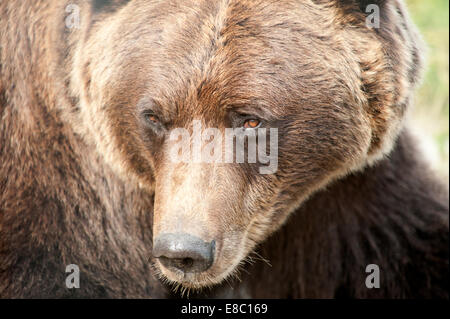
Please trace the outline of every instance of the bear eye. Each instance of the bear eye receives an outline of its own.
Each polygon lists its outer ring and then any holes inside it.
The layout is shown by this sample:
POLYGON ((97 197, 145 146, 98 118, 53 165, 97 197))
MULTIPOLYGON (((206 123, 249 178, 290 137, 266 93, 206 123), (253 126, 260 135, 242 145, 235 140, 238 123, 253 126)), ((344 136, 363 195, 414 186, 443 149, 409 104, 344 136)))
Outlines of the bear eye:
POLYGON ((261 121, 257 119, 249 119, 245 121, 243 127, 246 129, 253 129, 257 128, 261 125, 261 121))
POLYGON ((161 122, 159 118, 155 114, 151 112, 146 112, 148 113, 144 113, 144 117, 147 122, 151 124, 159 124, 161 122))

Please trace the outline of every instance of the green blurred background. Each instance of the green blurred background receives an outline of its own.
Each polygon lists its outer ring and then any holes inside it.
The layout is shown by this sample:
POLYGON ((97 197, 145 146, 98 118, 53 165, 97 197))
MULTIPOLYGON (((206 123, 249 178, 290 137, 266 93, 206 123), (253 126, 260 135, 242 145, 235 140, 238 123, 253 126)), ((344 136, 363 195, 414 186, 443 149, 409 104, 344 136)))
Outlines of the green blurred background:
POLYGON ((449 170, 449 0, 406 0, 412 18, 418 27, 428 45, 427 66, 422 85, 416 95, 415 107, 411 115, 411 122, 424 141, 425 152, 431 160, 433 165, 444 178, 448 178, 449 170))

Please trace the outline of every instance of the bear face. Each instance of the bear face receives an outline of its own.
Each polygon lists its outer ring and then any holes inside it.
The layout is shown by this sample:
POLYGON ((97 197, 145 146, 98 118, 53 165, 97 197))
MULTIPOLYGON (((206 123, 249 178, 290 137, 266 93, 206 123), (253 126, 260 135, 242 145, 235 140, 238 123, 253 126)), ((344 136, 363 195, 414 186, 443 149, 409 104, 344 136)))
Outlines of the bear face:
POLYGON ((219 283, 236 271, 239 265, 254 248, 282 225, 293 211, 312 194, 338 178, 374 162, 389 151, 398 131, 417 73, 408 63, 395 63, 397 55, 405 55, 402 61, 417 62, 417 55, 410 44, 412 30, 398 27, 406 20, 401 4, 396 1, 379 3, 385 15, 385 31, 371 30, 365 24, 365 16, 356 2, 342 1, 179 1, 126 1, 114 10, 102 11, 100 5, 83 27, 83 38, 74 48, 71 84, 72 94, 79 97, 77 131, 103 155, 105 160, 126 182, 138 184, 155 196, 153 229, 155 265, 164 278, 188 288, 198 288, 219 283), (249 163, 173 163, 170 158, 173 144, 169 136, 174 129, 183 128, 193 132, 195 123, 224 132, 228 128, 252 130, 277 128, 277 170, 269 174, 261 174, 256 165, 249 163), (258 128, 246 127, 248 121, 256 122, 258 128))

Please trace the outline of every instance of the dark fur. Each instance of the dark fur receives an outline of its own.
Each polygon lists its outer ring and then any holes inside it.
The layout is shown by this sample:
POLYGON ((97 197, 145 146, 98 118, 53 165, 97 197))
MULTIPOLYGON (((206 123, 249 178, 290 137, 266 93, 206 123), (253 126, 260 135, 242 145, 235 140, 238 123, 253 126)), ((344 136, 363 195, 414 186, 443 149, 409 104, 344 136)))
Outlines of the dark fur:
POLYGON ((259 261, 242 273, 244 291, 256 298, 448 298, 449 276, 448 202, 448 191, 433 178, 426 165, 417 155, 414 139, 404 132, 390 156, 374 167, 341 180, 315 195, 296 212, 282 229, 261 246, 259 254, 270 261, 271 265, 259 261), (368 264, 377 264, 381 268, 381 289, 367 289, 365 285, 366 274, 365 269, 368 264))
MULTIPOLYGON (((64 26, 66 1, 4 1, 0 5, 0 297, 170 297, 170 288, 160 283, 150 262, 152 246, 154 179, 158 177, 158 157, 140 144, 142 133, 135 129, 132 114, 123 105, 137 105, 147 71, 133 68, 159 60, 137 57, 120 72, 123 82, 108 83, 112 88, 105 97, 113 108, 95 116, 100 120, 106 115, 114 129, 100 141, 115 137, 115 154, 102 154, 83 125, 80 100, 94 101, 99 93, 90 79, 98 64, 92 63, 101 53, 82 46, 114 12, 128 5, 128 1, 77 1, 87 22, 79 32, 69 32, 64 26), (65 287, 65 266, 72 263, 79 265, 81 272, 81 289, 69 290, 65 287), (77 46, 83 47, 83 64, 76 65, 82 75, 78 82, 70 78, 77 46), (124 164, 127 174, 119 173, 107 155, 124 164)), ((420 74, 421 52, 415 32, 405 17, 403 6, 397 1, 380 1, 384 28, 370 32, 364 29, 363 1, 313 1, 319 7, 309 14, 325 23, 331 19, 320 12, 337 12, 334 18, 344 31, 339 36, 318 28, 298 38, 311 47, 298 61, 283 37, 287 29, 303 34, 308 26, 281 21, 264 11, 251 17, 253 4, 265 1, 232 1, 227 12, 232 14, 224 33, 229 36, 219 44, 217 39, 223 37, 221 30, 214 30, 199 62, 190 55, 192 43, 183 41, 186 37, 202 42, 202 30, 193 27, 220 9, 213 5, 194 6, 198 12, 170 44, 175 47, 152 48, 152 52, 170 50, 171 57, 164 56, 167 76, 158 80, 167 115, 174 112, 167 105, 176 105, 181 127, 197 112, 214 121, 219 112, 206 106, 251 100, 258 94, 269 92, 273 101, 292 105, 291 113, 277 120, 283 133, 279 180, 284 181, 277 204, 279 215, 271 216, 274 226, 283 218, 288 203, 313 187, 313 183, 339 167, 345 170, 349 158, 356 157, 361 147, 358 114, 348 122, 334 121, 350 110, 347 106, 359 99, 370 117, 371 138, 369 156, 384 155, 385 141, 394 140, 420 74), (308 63, 311 53, 323 54, 326 47, 330 56, 346 57, 360 70, 360 87, 349 87, 359 96, 349 96, 347 85, 356 79, 332 79, 328 70, 339 70, 340 61, 330 61, 327 69, 313 59, 308 63), (259 88, 252 81, 245 82, 254 92, 241 92, 243 71, 252 69, 265 79, 267 87, 259 88), (284 55, 264 65, 267 60, 256 60, 268 43, 280 47, 284 55), (226 48, 229 74, 216 73, 214 55, 221 49, 226 48), (264 32, 257 22, 275 19, 271 28, 280 32, 264 38, 265 43, 256 41, 264 32), (277 95, 275 88, 288 90, 291 95, 277 95), (287 69, 288 61, 298 62, 297 69, 287 69), (339 110, 329 108, 336 101, 343 102, 339 110), (299 90, 295 85, 299 78, 303 86, 299 90), (236 93, 249 95, 240 101, 236 93), (352 44, 349 50, 341 43, 352 44), (302 117, 297 117, 299 104, 302 117)), ((282 228, 265 228, 266 235, 278 231, 260 245, 259 252, 273 267, 259 261, 242 273, 242 283, 233 282, 233 290, 225 283, 203 294, 209 297, 319 297, 448 298, 449 270, 448 190, 438 183, 421 160, 407 129, 403 129, 395 147, 386 157, 361 171, 355 171, 317 191, 290 216, 282 228), (381 289, 367 290, 364 285, 366 264, 377 263, 381 270, 381 289)), ((149 31, 147 23, 131 24, 115 38, 118 50, 120 42, 158 34, 158 23, 181 8, 161 4, 156 12, 142 3, 142 10, 136 10, 129 21, 156 21, 149 31)), ((270 194, 274 183, 269 179, 262 187, 270 194)), ((262 214, 269 203, 262 200, 259 205, 262 214)), ((128 56, 121 50, 117 55, 128 63, 128 56)))

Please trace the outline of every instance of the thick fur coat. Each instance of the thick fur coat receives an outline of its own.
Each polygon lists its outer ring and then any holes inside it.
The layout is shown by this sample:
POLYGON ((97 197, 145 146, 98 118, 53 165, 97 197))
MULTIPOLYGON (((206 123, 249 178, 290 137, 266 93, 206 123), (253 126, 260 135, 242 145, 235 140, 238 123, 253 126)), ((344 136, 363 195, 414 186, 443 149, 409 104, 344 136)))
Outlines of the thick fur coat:
POLYGON ((191 296, 257 298, 448 298, 449 270, 448 190, 429 170, 403 120, 419 80, 423 61, 422 44, 401 0, 375 1, 380 9, 380 29, 369 29, 366 24, 366 1, 347 0, 93 1, 22 1, 4 0, 0 2, 0 297, 65 297, 160 298, 180 296, 179 291, 190 289, 191 296), (165 128, 188 126, 194 118, 219 129, 239 124, 242 111, 259 115, 269 127, 278 127, 280 134, 278 173, 260 177, 250 165, 196 169, 190 165, 171 167, 165 160, 165 128), (184 211, 182 226, 205 238, 217 240, 217 258, 208 273, 185 282, 160 266, 152 255, 153 233, 176 226, 172 213, 184 211), (378 264, 381 274, 380 288, 368 289, 365 285, 367 264, 378 264), (80 266, 80 289, 67 289, 65 268, 71 263, 80 266), (140 106, 158 112, 160 128, 149 128, 140 115, 140 106), (79 8, 80 26, 67 27, 69 3, 79 8), (174 292, 168 281, 185 287, 174 292))

